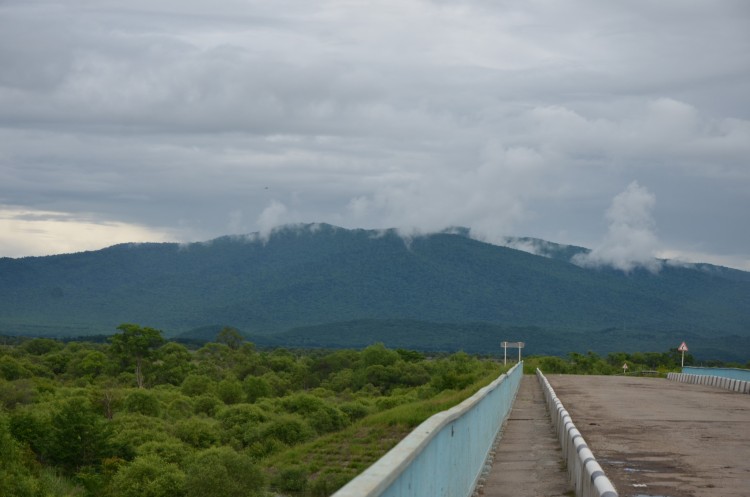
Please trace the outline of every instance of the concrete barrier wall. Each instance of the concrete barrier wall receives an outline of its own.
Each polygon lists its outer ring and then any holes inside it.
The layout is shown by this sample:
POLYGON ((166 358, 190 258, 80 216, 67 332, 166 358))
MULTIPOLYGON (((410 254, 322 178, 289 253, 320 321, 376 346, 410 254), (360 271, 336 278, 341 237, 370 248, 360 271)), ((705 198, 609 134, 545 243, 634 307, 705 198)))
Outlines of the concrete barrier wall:
POLYGON ((435 414, 417 427, 389 452, 365 471, 335 493, 332 497, 469 497, 474 490, 494 441, 510 411, 518 389, 523 372, 522 362, 462 403, 448 410, 435 414))
POLYGON ((750 381, 745 381, 726 377, 714 376, 709 376, 704 374, 668 373, 667 378, 668 380, 708 386, 746 394, 750 394, 750 381))
POLYGON ((571 483, 574 487, 577 497, 619 497, 610 480, 606 476, 580 433, 576 428, 569 414, 555 394, 553 389, 546 378, 538 368, 536 373, 542 387, 553 424, 559 439, 571 483))
POLYGON ((714 368, 694 367, 683 367, 681 372, 685 374, 696 375, 716 376, 718 377, 729 378, 744 381, 750 381, 750 370, 737 368, 714 368))

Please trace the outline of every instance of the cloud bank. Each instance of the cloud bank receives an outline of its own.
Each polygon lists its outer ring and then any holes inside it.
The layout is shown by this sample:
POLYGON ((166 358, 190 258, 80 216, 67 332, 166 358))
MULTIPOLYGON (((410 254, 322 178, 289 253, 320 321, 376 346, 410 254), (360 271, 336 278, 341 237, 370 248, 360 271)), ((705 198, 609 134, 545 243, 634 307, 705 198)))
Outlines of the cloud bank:
MULTIPOLYGON (((750 211, 750 100, 746 99, 750 76, 750 10, 742 0, 717 3, 677 0, 612 4, 585 0, 565 2, 406 1, 356 2, 283 0, 276 2, 134 0, 129 2, 68 0, 5 0, 0 7, 0 204, 16 212, 59 212, 104 225, 136 226, 183 242, 249 232, 269 233, 278 223, 325 222, 351 228, 390 228, 427 232, 453 225, 470 226, 474 235, 500 244, 506 236, 526 236, 591 247, 600 242, 600 215, 618 191, 635 177, 660 200, 649 211, 659 230, 660 250, 672 254, 701 254, 750 270, 750 235, 745 214, 750 211)), ((0 254, 14 256, 88 246, 84 236, 63 236, 60 228, 37 226, 36 230, 7 235, 0 254)))

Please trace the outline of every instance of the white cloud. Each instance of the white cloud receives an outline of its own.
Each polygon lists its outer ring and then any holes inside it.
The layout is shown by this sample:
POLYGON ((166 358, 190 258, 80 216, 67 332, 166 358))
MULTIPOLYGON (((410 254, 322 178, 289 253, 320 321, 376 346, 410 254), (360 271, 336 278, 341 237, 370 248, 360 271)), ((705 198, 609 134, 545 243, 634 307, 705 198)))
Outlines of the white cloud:
POLYGON ((654 257, 659 245, 654 229, 655 228, 651 213, 656 200, 654 195, 634 181, 625 190, 614 197, 606 215, 609 225, 608 231, 602 243, 588 253, 575 255, 573 263, 589 267, 610 266, 628 273, 639 266, 658 273, 662 262, 654 257))
POLYGON ((259 232, 261 239, 267 241, 275 228, 290 222, 288 209, 283 203, 273 200, 262 212, 259 217, 257 223, 260 229, 259 232))

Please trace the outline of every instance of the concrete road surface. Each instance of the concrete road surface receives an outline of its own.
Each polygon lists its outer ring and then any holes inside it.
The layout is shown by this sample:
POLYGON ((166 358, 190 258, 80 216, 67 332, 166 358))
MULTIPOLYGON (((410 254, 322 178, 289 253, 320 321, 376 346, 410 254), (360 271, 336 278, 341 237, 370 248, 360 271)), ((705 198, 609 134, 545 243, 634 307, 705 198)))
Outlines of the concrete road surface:
POLYGON ((658 378, 640 378, 632 377, 547 375, 548 380, 565 406, 599 462, 621 496, 712 497, 750 497, 750 396, 709 387, 680 383, 658 378))
POLYGON ((478 495, 486 497, 558 497, 569 496, 572 488, 568 481, 560 448, 546 408, 542 390, 536 377, 527 375, 522 378, 521 385, 508 420, 503 430, 490 472, 485 484, 478 495))

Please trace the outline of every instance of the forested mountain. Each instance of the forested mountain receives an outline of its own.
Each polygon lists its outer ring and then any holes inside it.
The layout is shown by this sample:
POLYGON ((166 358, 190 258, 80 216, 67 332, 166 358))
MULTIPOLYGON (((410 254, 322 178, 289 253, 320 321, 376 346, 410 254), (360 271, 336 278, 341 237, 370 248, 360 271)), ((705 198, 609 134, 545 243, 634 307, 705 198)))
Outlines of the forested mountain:
MULTIPOLYGON (((519 244, 534 244, 545 257, 477 241, 461 231, 403 238, 394 231, 347 230, 323 224, 281 228, 266 240, 256 236, 219 238, 208 242, 183 245, 166 243, 126 244, 95 251, 63 255, 0 260, 0 333, 15 335, 84 335, 113 332, 120 323, 132 322, 162 329, 169 336, 204 327, 209 330, 227 324, 255 337, 293 331, 317 334, 324 324, 341 331, 358 328, 341 324, 366 321, 369 335, 378 336, 378 321, 386 328, 396 322, 419 322, 420 326, 406 326, 402 335, 409 334, 412 348, 421 342, 418 330, 441 322, 450 343, 460 345, 461 329, 500 329, 531 327, 562 343, 566 334, 576 333, 597 350, 598 342, 615 333, 622 344, 633 334, 679 340, 685 335, 710 338, 735 336, 750 337, 750 273, 706 265, 683 267, 665 265, 658 274, 639 269, 627 274, 611 269, 582 268, 569 262, 570 256, 586 249, 521 238, 519 244)), ((341 345, 352 341, 341 335, 341 345)), ((464 334, 470 345, 473 333, 464 334)))

